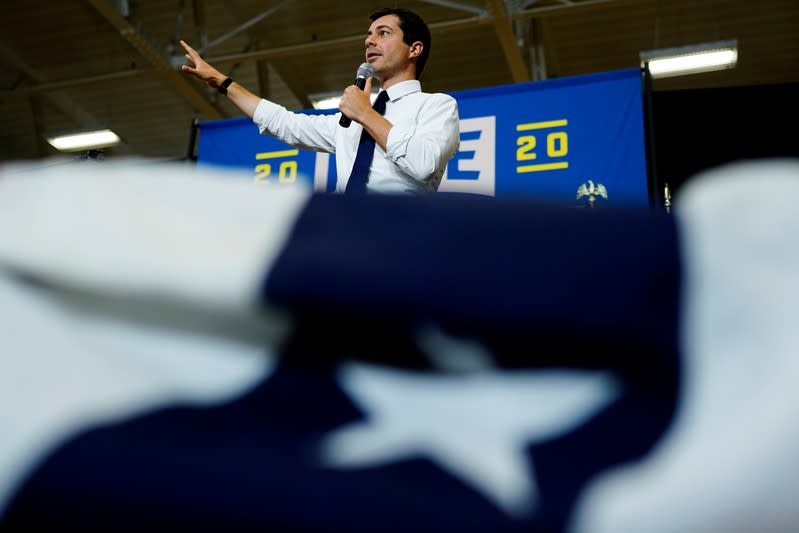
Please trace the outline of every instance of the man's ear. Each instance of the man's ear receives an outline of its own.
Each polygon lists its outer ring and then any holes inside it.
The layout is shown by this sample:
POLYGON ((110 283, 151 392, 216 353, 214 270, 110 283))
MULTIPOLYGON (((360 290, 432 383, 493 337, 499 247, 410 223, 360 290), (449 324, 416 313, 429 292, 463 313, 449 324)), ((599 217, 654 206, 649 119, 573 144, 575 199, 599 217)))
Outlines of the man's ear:
POLYGON ((424 47, 423 43, 420 41, 416 41, 410 45, 409 52, 409 58, 418 57, 422 54, 424 47))

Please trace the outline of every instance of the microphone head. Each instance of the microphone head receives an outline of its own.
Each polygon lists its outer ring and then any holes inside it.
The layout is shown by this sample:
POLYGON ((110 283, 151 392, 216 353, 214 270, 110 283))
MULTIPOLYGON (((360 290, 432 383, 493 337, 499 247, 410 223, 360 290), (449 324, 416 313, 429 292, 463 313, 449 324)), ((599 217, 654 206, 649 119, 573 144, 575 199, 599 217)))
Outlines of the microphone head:
POLYGON ((371 77, 374 73, 374 71, 370 64, 363 62, 359 67, 357 71, 356 77, 365 79, 371 77))

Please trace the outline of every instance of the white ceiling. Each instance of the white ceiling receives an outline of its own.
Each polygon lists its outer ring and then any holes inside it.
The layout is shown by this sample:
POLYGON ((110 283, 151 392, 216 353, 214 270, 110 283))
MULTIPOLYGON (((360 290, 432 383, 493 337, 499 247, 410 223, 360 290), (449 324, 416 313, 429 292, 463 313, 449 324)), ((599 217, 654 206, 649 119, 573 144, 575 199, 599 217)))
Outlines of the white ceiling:
POLYGON ((49 136, 101 127, 114 129, 124 141, 106 154, 180 159, 187 153, 192 120, 241 116, 222 96, 176 70, 183 57, 176 44, 181 38, 205 50, 205 58, 249 88, 294 110, 310 107, 309 95, 339 91, 352 82, 355 69, 363 59, 363 41, 371 12, 388 5, 409 8, 421 14, 433 30, 432 54, 421 80, 426 90, 443 92, 590 73, 638 66, 639 51, 727 39, 738 39, 740 60, 734 70, 655 81, 655 90, 664 90, 790 83, 799 81, 799 2, 795 0, 537 0, 410 0, 401 3, 380 0, 66 0, 4 0, 0 30, 0 160, 43 158, 57 153, 45 140, 49 136))

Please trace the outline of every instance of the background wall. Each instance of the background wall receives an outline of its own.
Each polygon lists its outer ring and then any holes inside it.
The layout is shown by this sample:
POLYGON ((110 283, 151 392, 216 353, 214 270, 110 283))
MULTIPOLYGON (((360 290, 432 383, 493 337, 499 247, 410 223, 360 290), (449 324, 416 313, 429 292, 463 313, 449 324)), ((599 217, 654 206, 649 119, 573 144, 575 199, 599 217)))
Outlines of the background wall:
POLYGON ((799 141, 796 130, 799 119, 799 106, 796 101, 799 94, 799 83, 654 92, 653 107, 655 138, 655 160, 658 191, 662 196, 662 184, 668 182, 672 194, 699 171, 728 162, 744 159, 778 157, 799 157, 799 141))

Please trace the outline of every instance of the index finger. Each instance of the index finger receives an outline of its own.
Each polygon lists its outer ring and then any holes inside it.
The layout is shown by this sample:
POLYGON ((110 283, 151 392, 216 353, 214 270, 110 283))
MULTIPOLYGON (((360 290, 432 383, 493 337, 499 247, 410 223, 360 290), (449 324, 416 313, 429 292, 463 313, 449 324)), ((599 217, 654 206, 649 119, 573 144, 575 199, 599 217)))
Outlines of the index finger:
POLYGON ((185 41, 181 40, 179 42, 184 49, 190 54, 196 55, 198 53, 189 45, 185 41))

